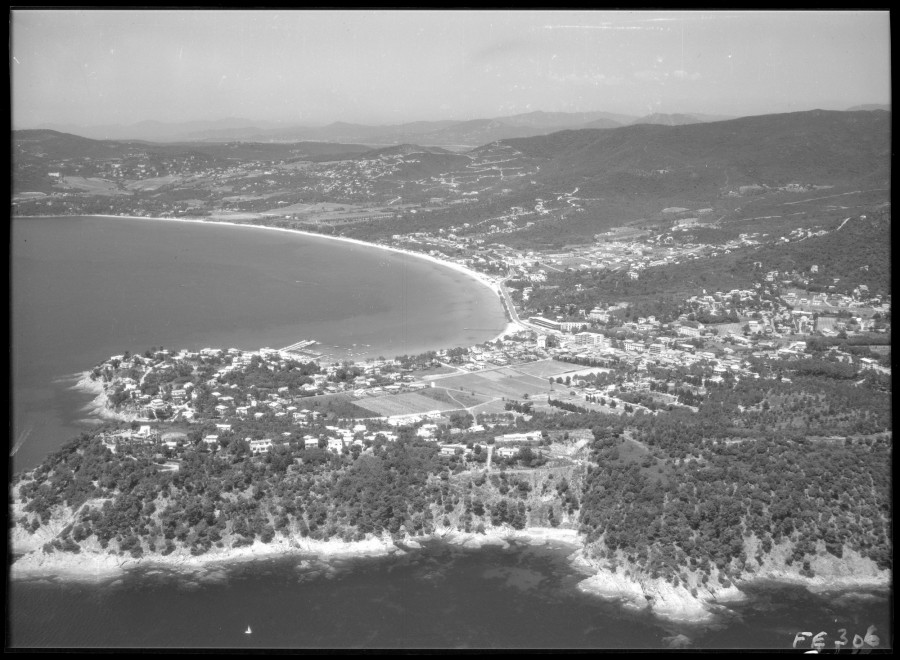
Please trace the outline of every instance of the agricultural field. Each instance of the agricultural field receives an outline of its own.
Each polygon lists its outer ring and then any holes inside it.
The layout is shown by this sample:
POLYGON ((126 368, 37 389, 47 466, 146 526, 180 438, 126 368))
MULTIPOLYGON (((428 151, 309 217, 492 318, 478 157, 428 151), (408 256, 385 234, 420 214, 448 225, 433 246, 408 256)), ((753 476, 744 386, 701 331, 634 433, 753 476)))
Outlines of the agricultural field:
POLYGON ((280 215, 289 214, 296 214, 301 215, 312 214, 324 217, 347 215, 355 213, 371 213, 372 209, 361 206, 349 204, 331 203, 299 203, 273 208, 265 213, 275 213, 280 215))
POLYGON ((424 389, 420 394, 436 401, 438 401, 461 408, 467 408, 486 403, 493 399, 482 396, 474 396, 467 392, 456 390, 450 390, 439 387, 424 389))
POLYGON ((511 399, 521 399, 526 394, 530 395, 546 392, 549 387, 548 383, 545 379, 518 373, 512 369, 506 368, 443 378, 438 381, 440 385, 452 389, 457 389, 478 395, 511 399))
POLYGON ((389 416, 422 413, 438 410, 447 411, 459 409, 460 406, 447 403, 430 398, 417 393, 403 393, 394 395, 388 395, 354 401, 357 406, 383 416, 389 416))
POLYGON ((550 359, 545 359, 515 367, 516 371, 533 376, 544 379, 566 373, 570 373, 583 368, 578 365, 562 362, 550 359))
POLYGON ((94 177, 65 176, 57 187, 67 189, 74 189, 96 195, 116 195, 127 194, 119 189, 116 183, 108 180, 94 177))
POLYGON ((459 370, 455 368, 441 365, 443 366, 433 367, 422 370, 416 370, 415 375, 418 379, 425 380, 430 380, 432 376, 443 375, 453 373, 459 373, 459 370))
POLYGON ((309 409, 327 415, 336 415, 337 417, 358 418, 370 416, 369 411, 358 406, 351 396, 341 393, 336 394, 328 394, 306 397, 299 399, 297 404, 299 407, 309 409))
POLYGON ((129 190, 150 191, 154 191, 164 186, 179 183, 182 178, 175 175, 169 175, 161 177, 155 177, 132 181, 125 184, 125 187, 129 190))

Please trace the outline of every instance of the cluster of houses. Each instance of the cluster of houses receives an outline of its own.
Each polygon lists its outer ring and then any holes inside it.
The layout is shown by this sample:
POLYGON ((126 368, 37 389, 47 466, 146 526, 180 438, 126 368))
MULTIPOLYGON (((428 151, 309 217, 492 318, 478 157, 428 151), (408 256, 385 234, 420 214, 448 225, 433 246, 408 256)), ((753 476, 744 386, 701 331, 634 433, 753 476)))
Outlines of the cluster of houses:
POLYGON ((105 382, 107 394, 115 408, 120 412, 149 420, 180 420, 189 421, 199 418, 198 401, 202 396, 201 385, 210 388, 209 394, 215 401, 214 410, 217 417, 235 416, 250 419, 259 419, 270 413, 296 421, 310 413, 294 404, 301 397, 342 392, 359 396, 373 396, 425 389, 427 385, 411 376, 411 369, 405 368, 396 360, 380 360, 354 365, 356 375, 349 379, 341 375, 342 365, 321 365, 318 373, 311 374, 305 383, 293 387, 283 386, 270 391, 258 390, 253 395, 229 380, 228 375, 243 370, 257 360, 272 372, 288 369, 292 364, 310 362, 312 358, 282 350, 264 348, 257 351, 243 351, 236 349, 205 348, 199 351, 183 350, 174 355, 163 348, 149 356, 113 356, 95 368, 94 375, 105 382), (191 375, 201 363, 212 361, 218 368, 206 383, 194 383, 191 375), (154 383, 154 387, 147 388, 148 381, 154 383))
MULTIPOLYGON (((395 442, 398 438, 397 432, 385 430, 372 431, 365 424, 342 419, 343 426, 331 425, 316 428, 317 433, 308 433, 297 441, 293 432, 283 432, 280 437, 255 438, 249 437, 243 438, 252 455, 268 454, 274 447, 289 444, 309 450, 318 448, 337 454, 356 448, 360 451, 366 451, 375 441, 395 442)), ((171 450, 168 455, 177 458, 181 452, 192 447, 187 434, 176 430, 163 431, 155 424, 134 424, 138 428, 123 429, 98 435, 97 440, 116 454, 122 447, 147 446, 171 450)), ((536 446, 541 438, 541 432, 536 431, 528 433, 515 433, 495 436, 497 456, 512 457, 524 446, 536 446)), ((398 416, 387 421, 397 424, 419 424, 416 433, 421 439, 434 441, 438 424, 427 420, 447 421, 439 419, 439 413, 425 413, 418 415, 398 416)), ((220 451, 236 437, 233 423, 215 423, 215 432, 204 435, 199 442, 200 446, 210 452, 220 451)), ((488 446, 481 443, 478 450, 473 443, 445 442, 438 447, 442 455, 461 455, 469 459, 475 451, 488 451, 488 446)), ((464 431, 454 428, 455 434, 485 432, 486 426, 476 425, 464 431)), ((177 468, 177 461, 169 463, 169 467, 177 468)))

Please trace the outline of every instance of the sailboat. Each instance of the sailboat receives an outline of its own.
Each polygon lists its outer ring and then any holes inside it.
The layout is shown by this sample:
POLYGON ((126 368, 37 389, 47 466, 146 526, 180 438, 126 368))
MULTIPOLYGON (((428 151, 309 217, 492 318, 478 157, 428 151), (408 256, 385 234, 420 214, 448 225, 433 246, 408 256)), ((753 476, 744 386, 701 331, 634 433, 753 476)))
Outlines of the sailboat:
POLYGON ((245 634, 249 634, 248 635, 252 633, 251 627, 248 624, 247 630, 246 628, 245 634))

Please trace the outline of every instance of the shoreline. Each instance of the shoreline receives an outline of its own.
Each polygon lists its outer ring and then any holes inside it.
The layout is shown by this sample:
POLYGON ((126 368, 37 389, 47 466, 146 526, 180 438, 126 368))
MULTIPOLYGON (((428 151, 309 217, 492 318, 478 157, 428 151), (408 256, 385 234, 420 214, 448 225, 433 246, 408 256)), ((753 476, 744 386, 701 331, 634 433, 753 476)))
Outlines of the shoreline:
POLYGON ((128 555, 121 556, 99 548, 97 541, 87 542, 92 547, 77 553, 55 551, 45 555, 40 546, 41 539, 27 539, 27 533, 17 528, 10 541, 14 553, 18 546, 25 551, 10 565, 10 580, 59 579, 81 582, 100 582, 122 577, 123 573, 136 568, 183 571, 194 573, 206 570, 214 570, 251 561, 293 556, 299 558, 313 558, 325 560, 401 555, 421 547, 423 542, 439 541, 471 549, 489 546, 509 547, 510 541, 535 545, 559 543, 575 547, 579 545, 576 529, 528 528, 523 530, 492 528, 485 534, 467 533, 451 528, 440 528, 428 536, 406 537, 396 542, 388 535, 372 536, 362 541, 345 542, 337 539, 322 541, 305 538, 295 534, 288 536, 279 535, 268 544, 255 539, 252 545, 237 548, 217 549, 195 556, 183 548, 168 555, 156 553, 136 559, 128 555), (24 550, 25 545, 33 546, 24 550))
POLYGON ((92 418, 98 418, 99 423, 106 420, 128 422, 139 420, 137 415, 117 412, 109 407, 109 399, 104 384, 99 380, 92 380, 90 371, 80 372, 77 382, 67 388, 93 397, 90 402, 79 410, 92 418))
MULTIPOLYGON (((890 591, 892 587, 892 571, 879 569, 869 560, 862 560, 860 572, 846 571, 818 573, 811 579, 781 566, 769 565, 744 577, 736 578, 725 587, 713 577, 705 584, 695 584, 692 588, 683 582, 676 586, 662 578, 652 578, 634 574, 625 566, 614 567, 588 559, 578 552, 572 559, 572 565, 592 574, 577 585, 580 591, 608 600, 619 602, 623 607, 637 611, 647 611, 659 618, 673 623, 700 624, 711 622, 719 615, 729 611, 729 604, 745 602, 750 599, 748 591, 769 585, 802 587, 812 594, 841 594, 859 591, 890 591)), ((853 562, 860 563, 858 556, 853 562)))
MULTIPOLYGON (((512 321, 508 311, 498 284, 490 277, 455 262, 443 260, 424 253, 347 237, 333 236, 307 231, 267 225, 258 225, 245 222, 233 222, 225 219, 229 216, 217 215, 209 216, 210 219, 200 218, 166 218, 158 217, 98 214, 68 215, 56 215, 12 216, 16 218, 54 218, 77 217, 144 220, 164 222, 176 222, 238 227, 284 232, 301 236, 337 241, 368 248, 375 248, 422 259, 439 266, 447 267, 468 277, 478 283, 490 289, 498 301, 503 312, 506 323, 503 329, 489 341, 495 341, 507 335, 524 329, 521 325, 512 321)), ((454 348, 454 346, 443 346, 439 348, 454 348)), ((264 217, 257 213, 257 218, 264 217)))
POLYGON ((453 527, 439 528, 427 536, 405 536, 396 542, 386 533, 359 541, 346 542, 336 539, 326 541, 304 538, 296 534, 278 536, 268 544, 255 540, 251 545, 238 548, 217 549, 195 556, 183 547, 166 556, 156 553, 136 559, 100 549, 96 540, 85 542, 89 547, 77 554, 57 551, 46 555, 41 549, 40 542, 18 528, 14 532, 11 545, 26 550, 10 565, 9 580, 57 580, 94 583, 110 582, 123 577, 130 571, 140 569, 152 574, 170 573, 201 583, 224 578, 223 570, 253 562, 293 557, 299 560, 298 571, 311 568, 307 560, 326 564, 334 560, 403 556, 433 542, 441 542, 471 550, 487 547, 510 548, 512 543, 533 546, 563 545, 572 569, 590 576, 579 581, 576 588, 583 593, 619 604, 626 609, 645 611, 668 623, 705 625, 728 613, 730 604, 746 602, 750 597, 744 588, 791 585, 804 588, 814 594, 841 594, 890 590, 892 583, 890 571, 875 575, 837 576, 808 578, 777 569, 766 570, 726 586, 709 584, 693 592, 685 586, 674 586, 664 580, 631 575, 625 569, 612 570, 586 558, 583 553, 583 540, 575 529, 534 527, 518 530, 505 526, 488 528, 485 534, 467 533, 453 527))

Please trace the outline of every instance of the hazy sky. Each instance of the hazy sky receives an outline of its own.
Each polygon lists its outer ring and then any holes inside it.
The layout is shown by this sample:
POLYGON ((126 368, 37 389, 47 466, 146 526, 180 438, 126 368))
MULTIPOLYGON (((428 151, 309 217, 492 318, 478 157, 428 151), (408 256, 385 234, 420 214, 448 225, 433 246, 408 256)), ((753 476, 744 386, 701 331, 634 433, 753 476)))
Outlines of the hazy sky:
POLYGON ((25 128, 51 122, 85 125, 129 124, 144 120, 181 121, 231 117, 322 124, 337 121, 391 123, 420 120, 481 118, 534 111, 604 111, 635 115, 683 112, 743 115, 825 108, 842 110, 860 103, 890 103, 890 37, 888 12, 398 11, 164 11, 16 10, 11 13, 10 62, 14 127, 25 128))

